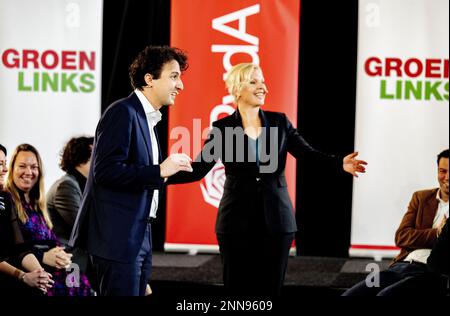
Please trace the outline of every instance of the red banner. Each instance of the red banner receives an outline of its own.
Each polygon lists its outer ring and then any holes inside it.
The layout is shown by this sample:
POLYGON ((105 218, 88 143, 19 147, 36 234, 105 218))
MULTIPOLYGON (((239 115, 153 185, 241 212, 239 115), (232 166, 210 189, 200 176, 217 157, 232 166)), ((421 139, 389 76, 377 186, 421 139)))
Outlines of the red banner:
MULTIPOLYGON (((299 35, 300 0, 238 0, 216 1, 194 0, 172 0, 171 25, 171 45, 187 51, 189 58, 189 68, 183 76, 184 90, 177 98, 176 105, 169 110, 169 151, 174 152, 181 152, 180 143, 184 152, 194 159, 200 151, 208 129, 215 120, 234 112, 232 101, 225 88, 223 78, 228 69, 240 62, 254 62, 262 67, 269 92, 263 109, 286 113, 295 126, 297 110, 299 35), (187 132, 190 140, 183 143, 182 138, 187 132)), ((225 177, 222 165, 217 165, 202 181, 189 184, 167 186, 167 209, 166 250, 215 250, 217 244, 214 229, 218 205, 222 194, 225 177)), ((286 175, 292 200, 295 204, 295 160, 289 156, 286 168, 286 175)))

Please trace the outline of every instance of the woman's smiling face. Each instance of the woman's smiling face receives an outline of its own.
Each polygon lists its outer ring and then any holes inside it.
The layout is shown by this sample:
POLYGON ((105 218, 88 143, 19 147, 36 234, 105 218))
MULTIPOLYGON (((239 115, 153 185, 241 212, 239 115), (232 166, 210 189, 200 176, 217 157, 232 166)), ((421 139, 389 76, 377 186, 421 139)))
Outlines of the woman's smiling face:
POLYGON ((30 192, 38 180, 39 178, 39 167, 38 160, 35 154, 31 152, 27 151, 22 151, 18 153, 15 161, 12 172, 13 172, 13 180, 18 189, 26 193, 30 192))

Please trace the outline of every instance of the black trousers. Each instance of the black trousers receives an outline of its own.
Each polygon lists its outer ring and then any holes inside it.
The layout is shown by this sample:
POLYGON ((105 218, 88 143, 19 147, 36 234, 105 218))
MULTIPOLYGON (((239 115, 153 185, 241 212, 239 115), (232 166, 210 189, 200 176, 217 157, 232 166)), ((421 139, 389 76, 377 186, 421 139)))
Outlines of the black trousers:
POLYGON ((289 253, 294 237, 294 233, 273 235, 265 234, 253 234, 249 232, 248 234, 218 234, 217 237, 223 264, 223 279, 227 295, 264 296, 280 296, 284 281, 289 253))

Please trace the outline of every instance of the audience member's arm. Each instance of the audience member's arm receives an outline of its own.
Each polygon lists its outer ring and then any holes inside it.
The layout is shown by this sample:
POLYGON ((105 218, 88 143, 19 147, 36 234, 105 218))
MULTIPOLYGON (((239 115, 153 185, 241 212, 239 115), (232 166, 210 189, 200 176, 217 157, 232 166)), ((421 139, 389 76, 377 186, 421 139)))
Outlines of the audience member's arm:
POLYGON ((401 248, 410 249, 414 249, 427 248, 431 249, 436 238, 437 234, 437 230, 433 228, 425 229, 416 229, 416 223, 420 201, 419 199, 417 191, 413 196, 408 207, 408 210, 404 216, 400 225, 396 233, 395 240, 397 246, 401 248))
POLYGON ((21 262, 24 269, 28 270, 26 271, 31 271, 39 269, 42 269, 42 267, 37 259, 34 254, 30 253, 23 257, 22 262, 21 262))
POLYGON ((38 287, 41 291, 46 292, 48 288, 51 288, 55 282, 52 279, 52 275, 44 270, 35 256, 31 252, 23 257, 22 262, 22 267, 28 271, 22 278, 24 282, 28 285, 32 287, 38 287))
POLYGON ((30 271, 26 272, 16 268, 10 264, 5 261, 0 263, 0 273, 3 273, 15 278, 19 281, 24 283, 31 287, 39 288, 41 291, 46 292, 48 288, 52 287, 54 282, 51 278, 51 275, 44 271, 35 257, 31 253, 23 258, 24 268, 30 271))

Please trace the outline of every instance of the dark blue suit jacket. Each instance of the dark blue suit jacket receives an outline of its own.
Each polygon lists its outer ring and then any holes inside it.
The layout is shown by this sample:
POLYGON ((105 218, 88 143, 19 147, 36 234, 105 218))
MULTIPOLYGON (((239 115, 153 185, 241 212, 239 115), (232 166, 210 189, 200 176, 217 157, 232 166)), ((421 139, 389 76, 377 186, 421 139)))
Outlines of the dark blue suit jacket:
POLYGON ((132 93, 129 97, 117 101, 108 108, 101 118, 96 131, 90 171, 85 189, 81 206, 72 233, 69 245, 87 249, 90 254, 110 260, 121 262, 133 262, 137 256, 143 241, 149 215, 154 189, 161 189, 164 181, 160 176, 160 165, 153 165, 151 143, 149 129, 144 109, 136 94, 132 93))

